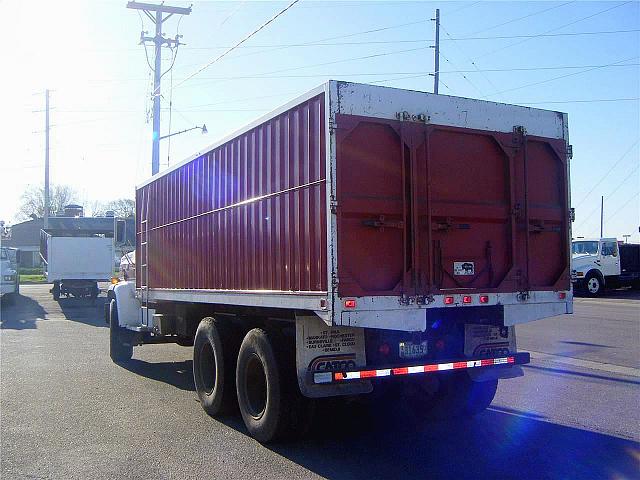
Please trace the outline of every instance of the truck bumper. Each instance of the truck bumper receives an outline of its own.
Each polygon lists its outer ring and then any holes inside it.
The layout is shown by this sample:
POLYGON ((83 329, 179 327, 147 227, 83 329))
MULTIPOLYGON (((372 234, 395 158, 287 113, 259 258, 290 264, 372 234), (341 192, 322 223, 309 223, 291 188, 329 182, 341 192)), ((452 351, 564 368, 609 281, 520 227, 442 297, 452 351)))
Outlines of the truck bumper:
POLYGON ((340 372, 322 372, 313 374, 313 383, 318 384, 331 384, 347 382, 354 380, 372 379, 424 374, 453 370, 468 370, 472 369, 476 370, 484 369, 488 367, 495 367, 519 365, 530 363, 530 354, 527 352, 519 352, 505 357, 485 358, 454 360, 447 362, 432 363, 409 366, 400 366, 371 370, 356 370, 340 372))

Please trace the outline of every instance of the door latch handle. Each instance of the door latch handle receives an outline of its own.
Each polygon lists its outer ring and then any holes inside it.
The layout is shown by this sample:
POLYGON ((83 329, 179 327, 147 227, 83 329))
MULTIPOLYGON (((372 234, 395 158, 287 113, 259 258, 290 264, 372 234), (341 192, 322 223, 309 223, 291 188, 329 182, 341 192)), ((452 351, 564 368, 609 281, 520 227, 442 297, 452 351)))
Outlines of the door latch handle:
POLYGON ((392 221, 386 220, 385 216, 381 215, 376 219, 368 219, 363 221, 362 224, 365 226, 376 228, 393 228, 404 229, 404 221, 392 221))

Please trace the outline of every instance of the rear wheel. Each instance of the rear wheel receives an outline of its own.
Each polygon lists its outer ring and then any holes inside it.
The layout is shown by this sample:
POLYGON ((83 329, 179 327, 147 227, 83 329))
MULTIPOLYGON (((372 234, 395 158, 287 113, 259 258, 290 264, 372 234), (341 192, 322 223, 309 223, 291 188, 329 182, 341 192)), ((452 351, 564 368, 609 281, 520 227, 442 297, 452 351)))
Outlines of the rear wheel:
POLYGON ((208 317, 201 321, 196 332, 194 344, 193 370, 195 387, 203 409, 211 416, 227 413, 234 408, 236 399, 235 378, 235 368, 239 342, 231 329, 212 318, 208 317))
POLYGON ((602 279, 598 274, 590 272, 585 279, 585 290, 587 295, 592 297, 596 297, 601 295, 604 289, 604 285, 602 279))
POLYGON ((494 398, 497 390, 498 380, 494 380, 479 382, 474 382, 466 372, 457 372, 442 378, 440 384, 440 390, 435 394, 432 413, 438 417, 472 416, 481 413, 490 405, 494 398))
POLYGON ((113 361, 117 363, 126 361, 132 359, 133 349, 133 345, 132 341, 133 337, 128 331, 119 325, 116 300, 112 299, 110 303, 109 318, 110 316, 110 356, 113 361))
POLYGON ((236 372, 236 386, 240 411, 245 424, 251 436, 263 443, 274 441, 297 435, 302 435, 306 433, 312 421, 314 404, 299 393, 295 369, 295 356, 286 341, 269 334, 264 330, 256 328, 248 332, 240 347, 236 372))
POLYGON ((61 291, 60 290, 60 286, 59 282, 54 282, 52 290, 51 290, 53 297, 54 300, 57 301, 59 300, 61 291))

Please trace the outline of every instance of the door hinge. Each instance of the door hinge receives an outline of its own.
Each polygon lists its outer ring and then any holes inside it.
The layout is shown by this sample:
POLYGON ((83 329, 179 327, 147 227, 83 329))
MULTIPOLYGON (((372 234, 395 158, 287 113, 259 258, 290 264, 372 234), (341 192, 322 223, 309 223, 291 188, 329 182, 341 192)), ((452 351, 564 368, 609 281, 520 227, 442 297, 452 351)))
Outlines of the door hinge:
POLYGON ((403 121, 410 121, 424 123, 430 121, 430 117, 424 114, 411 114, 406 111, 401 112, 396 112, 396 119, 403 121))
POLYGON ((524 126, 514 126, 513 129, 513 133, 512 144, 515 146, 519 146, 523 144, 524 142, 524 136, 525 138, 527 132, 524 126))

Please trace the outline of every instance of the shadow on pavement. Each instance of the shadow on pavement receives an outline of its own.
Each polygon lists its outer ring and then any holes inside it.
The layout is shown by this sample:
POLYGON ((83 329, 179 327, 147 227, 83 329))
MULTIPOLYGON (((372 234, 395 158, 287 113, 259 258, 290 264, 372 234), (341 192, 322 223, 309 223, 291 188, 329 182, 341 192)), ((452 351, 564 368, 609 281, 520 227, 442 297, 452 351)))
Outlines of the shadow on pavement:
POLYGON ((58 300, 59 307, 67 320, 82 323, 96 327, 108 327, 104 319, 104 306, 107 300, 105 296, 100 296, 95 299, 85 298, 63 297, 58 300))
MULTIPOLYGON (((622 438, 554 424, 539 415, 504 407, 493 406, 477 417, 429 422, 399 399, 397 403, 382 405, 364 401, 348 401, 344 399, 328 399, 319 403, 316 419, 308 437, 302 440, 267 446, 274 452, 324 477, 335 479, 411 478, 428 479, 501 478, 505 479, 608 478, 638 478, 638 459, 640 455, 640 444, 622 438)), ((151 363, 133 359, 121 366, 131 372, 193 392, 192 361, 151 363)), ((219 419, 223 424, 243 434, 248 435, 240 415, 236 414, 219 419)))
MULTIPOLYGON (((640 290, 629 288, 624 289, 607 290, 601 295, 596 298, 603 299, 619 299, 640 300, 640 290)), ((588 296, 582 292, 577 291, 573 293, 576 298, 587 298, 585 299, 594 298, 588 296)))
POLYGON ((182 390, 195 391, 195 387, 193 381, 192 361, 151 363, 136 359, 132 359, 126 362, 118 363, 121 367, 135 374, 158 381, 166 383, 182 390))
POLYGON ((595 347, 602 348, 617 348, 614 346, 606 345, 593 343, 577 341, 572 341, 562 340, 557 343, 559 343, 572 345, 581 346, 595 347))
POLYGON ((4 299, 0 305, 0 329, 12 329, 16 330, 29 329, 37 329, 36 321, 39 319, 45 319, 47 314, 44 308, 36 301, 30 297, 22 295, 15 295, 12 303, 6 302, 4 299))
POLYGON ((358 404, 347 404, 343 402, 320 416, 310 439, 300 442, 269 447, 275 452, 324 477, 335 479, 407 478, 428 479, 500 478, 504 479, 611 478, 637 478, 640 447, 638 443, 611 436, 550 423, 514 410, 502 411, 493 408, 474 418, 428 422, 398 405, 380 414, 363 408, 358 404))
POLYGON ((522 366, 526 369, 541 370, 552 374, 567 375, 571 375, 588 378, 628 384, 640 386, 640 381, 621 378, 611 376, 579 372, 574 370, 545 367, 529 364, 522 366))

